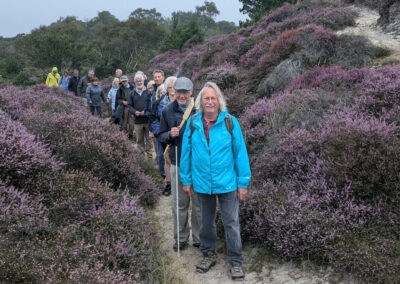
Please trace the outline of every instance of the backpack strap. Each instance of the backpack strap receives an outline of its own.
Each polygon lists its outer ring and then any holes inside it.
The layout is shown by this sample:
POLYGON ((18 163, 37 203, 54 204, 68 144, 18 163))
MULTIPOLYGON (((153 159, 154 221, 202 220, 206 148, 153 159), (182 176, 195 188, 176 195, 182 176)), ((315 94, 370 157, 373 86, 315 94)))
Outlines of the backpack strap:
MULTIPOLYGON (((224 119, 225 124, 227 129, 231 136, 232 140, 234 140, 233 131, 234 126, 233 124, 232 117, 229 113, 224 119)), ((190 123, 190 128, 191 132, 189 136, 190 140, 192 136, 195 129, 193 125, 193 120, 196 118, 197 114, 197 113, 192 115, 190 123)))
POLYGON ((231 136, 232 140, 234 140, 233 131, 234 126, 233 124, 232 117, 229 113, 224 119, 226 127, 231 136))
POLYGON ((190 123, 190 128, 191 132, 189 136, 189 138, 190 140, 195 129, 193 125, 193 120, 196 118, 197 114, 198 113, 196 113, 192 115, 190 123))

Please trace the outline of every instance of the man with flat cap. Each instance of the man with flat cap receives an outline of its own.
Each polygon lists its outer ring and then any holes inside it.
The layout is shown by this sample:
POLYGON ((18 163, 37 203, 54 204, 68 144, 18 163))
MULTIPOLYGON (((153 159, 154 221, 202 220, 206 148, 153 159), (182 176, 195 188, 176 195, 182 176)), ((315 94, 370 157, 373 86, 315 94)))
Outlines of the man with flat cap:
POLYGON ((190 234, 189 223, 189 208, 191 198, 192 200, 192 210, 191 214, 192 236, 193 246, 198 247, 200 246, 199 232, 200 228, 200 209, 198 203, 198 197, 196 193, 190 196, 183 191, 183 187, 178 173, 178 180, 176 180, 176 173, 179 172, 179 165, 181 153, 183 134, 185 131, 187 119, 195 112, 194 103, 192 96, 193 84, 189 78, 181 77, 175 81, 174 86, 176 96, 176 100, 163 109, 160 123, 159 136, 161 142, 169 145, 170 147, 168 156, 171 162, 171 167, 170 171, 171 179, 171 189, 173 194, 172 203, 172 209, 174 221, 174 235, 175 243, 173 247, 174 251, 178 249, 177 232, 177 214, 179 218, 179 250, 187 249, 190 234), (178 213, 175 205, 178 193, 178 213), (176 160, 175 148, 178 152, 177 154, 178 160, 176 160))

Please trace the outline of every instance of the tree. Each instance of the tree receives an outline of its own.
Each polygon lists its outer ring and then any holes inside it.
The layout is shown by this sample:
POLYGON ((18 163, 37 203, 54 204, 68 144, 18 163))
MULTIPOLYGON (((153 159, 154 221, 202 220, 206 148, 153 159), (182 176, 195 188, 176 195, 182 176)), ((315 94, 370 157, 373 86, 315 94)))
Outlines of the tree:
POLYGON ((291 3, 293 4, 297 2, 297 0, 240 0, 238 1, 242 2, 243 7, 239 11, 243 13, 249 15, 250 19, 254 21, 258 21, 260 19, 269 12, 281 6, 286 2, 291 3))
POLYGON ((196 14, 208 17, 214 19, 215 19, 216 16, 219 15, 219 11, 216 6, 214 2, 210 2, 206 1, 205 0, 204 5, 200 6, 196 6, 196 14))
POLYGON ((155 8, 149 9, 137 8, 139 9, 134 10, 129 16, 129 18, 141 19, 144 20, 153 20, 159 23, 163 24, 165 23, 165 19, 164 18, 155 8))

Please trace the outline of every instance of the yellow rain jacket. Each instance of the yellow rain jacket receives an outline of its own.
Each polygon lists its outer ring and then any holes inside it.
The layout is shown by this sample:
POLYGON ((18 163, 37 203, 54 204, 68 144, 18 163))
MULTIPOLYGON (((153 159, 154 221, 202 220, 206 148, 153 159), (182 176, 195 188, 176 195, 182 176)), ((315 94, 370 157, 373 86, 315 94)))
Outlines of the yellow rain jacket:
POLYGON ((59 82, 61 78, 58 72, 56 73, 54 73, 54 71, 58 71, 57 67, 53 67, 51 72, 47 75, 46 84, 46 85, 50 87, 55 86, 57 87, 59 82))

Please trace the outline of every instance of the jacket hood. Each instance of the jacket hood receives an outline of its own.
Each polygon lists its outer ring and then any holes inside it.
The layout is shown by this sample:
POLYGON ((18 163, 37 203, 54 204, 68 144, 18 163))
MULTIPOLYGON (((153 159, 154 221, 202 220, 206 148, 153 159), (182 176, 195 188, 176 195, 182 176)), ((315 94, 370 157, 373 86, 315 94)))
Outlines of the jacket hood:
POLYGON ((56 71, 57 73, 58 71, 57 67, 53 67, 52 70, 52 72, 56 71))

